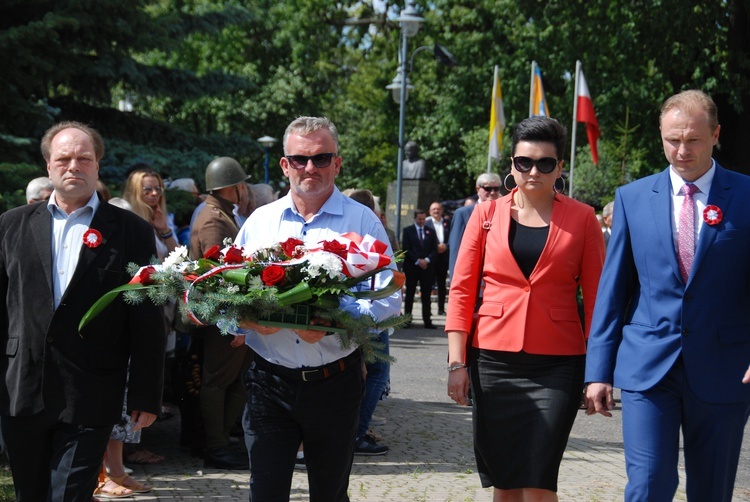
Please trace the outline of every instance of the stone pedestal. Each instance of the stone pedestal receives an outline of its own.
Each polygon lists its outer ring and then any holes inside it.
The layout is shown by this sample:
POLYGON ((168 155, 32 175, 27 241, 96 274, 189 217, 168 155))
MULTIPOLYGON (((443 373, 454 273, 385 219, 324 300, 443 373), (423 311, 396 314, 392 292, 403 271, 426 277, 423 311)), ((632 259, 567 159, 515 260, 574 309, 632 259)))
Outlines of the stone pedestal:
POLYGON ((439 185, 431 180, 405 179, 402 182, 401 213, 401 229, 396 230, 397 194, 397 181, 389 183, 387 193, 386 205, 385 209, 388 227, 395 232, 399 241, 402 239, 401 230, 406 226, 413 224, 414 209, 422 209, 427 213, 431 203, 440 200, 439 185))

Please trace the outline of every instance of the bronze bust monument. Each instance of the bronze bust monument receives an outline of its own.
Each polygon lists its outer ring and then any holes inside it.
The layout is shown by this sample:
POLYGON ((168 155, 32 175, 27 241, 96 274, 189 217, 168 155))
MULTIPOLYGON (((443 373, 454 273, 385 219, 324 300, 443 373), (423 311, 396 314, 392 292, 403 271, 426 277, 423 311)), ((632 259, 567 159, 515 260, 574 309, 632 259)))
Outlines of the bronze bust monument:
POLYGON ((404 179, 427 179, 428 177, 427 168, 424 159, 419 158, 419 147, 417 143, 413 141, 408 141, 404 147, 406 158, 403 162, 403 170, 402 174, 404 179))

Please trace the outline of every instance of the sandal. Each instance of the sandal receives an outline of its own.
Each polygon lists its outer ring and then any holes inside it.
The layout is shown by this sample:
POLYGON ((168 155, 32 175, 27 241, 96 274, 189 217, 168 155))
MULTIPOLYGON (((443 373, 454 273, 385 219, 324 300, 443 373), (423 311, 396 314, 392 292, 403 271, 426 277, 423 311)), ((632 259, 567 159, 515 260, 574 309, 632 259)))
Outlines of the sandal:
POLYGON ((125 473, 124 475, 117 477, 110 476, 109 479, 118 485, 127 489, 128 489, 134 493, 146 493, 152 490, 152 486, 147 484, 138 482, 135 478, 125 473))
POLYGON ((164 461, 165 457, 161 456, 149 451, 144 449, 135 451, 129 454, 125 458, 125 462, 132 464, 144 464, 149 465, 158 464, 164 461))
POLYGON ((103 499, 116 499, 123 498, 132 497, 134 492, 131 490, 123 486, 121 486, 112 481, 115 487, 113 489, 107 490, 105 488, 108 481, 103 482, 105 483, 100 483, 98 487, 95 490, 93 496, 103 499))

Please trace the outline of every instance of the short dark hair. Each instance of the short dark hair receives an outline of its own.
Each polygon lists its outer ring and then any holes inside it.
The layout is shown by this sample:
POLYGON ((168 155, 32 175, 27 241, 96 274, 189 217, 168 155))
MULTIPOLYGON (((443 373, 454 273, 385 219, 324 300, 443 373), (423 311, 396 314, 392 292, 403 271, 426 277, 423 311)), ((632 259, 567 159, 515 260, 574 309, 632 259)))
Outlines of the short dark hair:
POLYGON ((426 215, 427 213, 428 212, 423 209, 420 209, 418 208, 414 210, 414 218, 415 218, 420 214, 424 214, 426 215))
POLYGON ((523 141, 535 143, 553 143, 557 154, 557 160, 562 160, 564 155, 566 136, 566 128, 554 118, 539 116, 533 116, 520 121, 515 128, 512 137, 512 147, 511 151, 513 156, 515 155, 516 147, 519 142, 523 141))
POLYGON ((104 142, 100 133, 93 128, 80 122, 74 121, 64 121, 51 126, 45 133, 41 141, 40 147, 42 155, 46 162, 49 162, 51 157, 51 144, 56 135, 67 128, 77 129, 88 135, 91 139, 94 149, 95 159, 98 163, 104 155, 105 151, 104 142))

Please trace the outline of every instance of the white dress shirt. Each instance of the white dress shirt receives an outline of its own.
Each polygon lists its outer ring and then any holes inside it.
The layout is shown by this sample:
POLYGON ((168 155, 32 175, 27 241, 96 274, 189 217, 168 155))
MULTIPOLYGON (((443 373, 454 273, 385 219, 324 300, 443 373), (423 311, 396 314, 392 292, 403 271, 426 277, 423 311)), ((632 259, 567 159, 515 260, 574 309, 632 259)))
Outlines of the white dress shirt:
MULTIPOLYGON (((699 191, 692 194, 696 205, 695 210, 695 240, 694 245, 697 245, 704 222, 703 215, 704 210, 707 205, 708 197, 715 172, 715 161, 712 159, 712 166, 705 174, 692 183, 698 187, 699 191)), ((673 223, 672 228, 673 240, 676 251, 678 237, 680 213, 682 207, 682 203, 685 196, 680 193, 682 186, 687 183, 670 167, 669 170, 672 192, 672 209, 673 223)))

